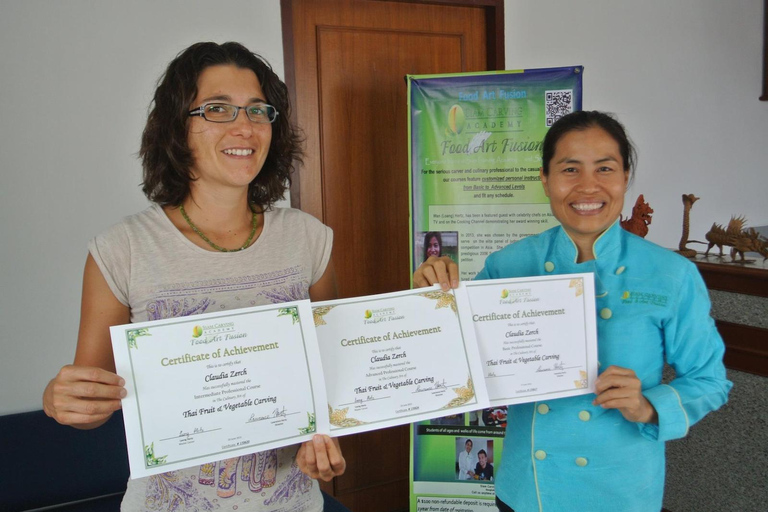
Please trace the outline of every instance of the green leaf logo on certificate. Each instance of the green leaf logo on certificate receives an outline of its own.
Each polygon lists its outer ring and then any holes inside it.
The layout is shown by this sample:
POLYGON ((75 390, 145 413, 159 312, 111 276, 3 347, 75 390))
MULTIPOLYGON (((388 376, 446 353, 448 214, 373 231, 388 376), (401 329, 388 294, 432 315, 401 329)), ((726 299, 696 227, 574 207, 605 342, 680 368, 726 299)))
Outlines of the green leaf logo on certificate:
POLYGON ((319 426, 328 426, 327 401, 310 303, 305 301, 112 327, 111 333, 117 373, 125 378, 128 395, 123 402, 131 477, 136 478, 311 440, 319 426))
POLYGON ((326 382, 326 390, 332 435, 337 436, 383 428, 482 408, 488 404, 469 308, 459 308, 456 303, 468 304, 463 289, 455 290, 461 297, 432 288, 323 302, 313 304, 314 318, 326 382))

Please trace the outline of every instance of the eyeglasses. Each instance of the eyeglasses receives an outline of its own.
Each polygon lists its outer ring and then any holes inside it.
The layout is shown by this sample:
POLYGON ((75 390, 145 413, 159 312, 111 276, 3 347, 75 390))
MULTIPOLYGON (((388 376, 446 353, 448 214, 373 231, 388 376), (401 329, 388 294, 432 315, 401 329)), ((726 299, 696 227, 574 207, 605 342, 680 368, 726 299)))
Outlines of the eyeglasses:
POLYGON ((272 105, 259 103, 243 107, 224 103, 206 103, 199 107, 188 112, 188 116, 198 116, 202 117, 207 121, 218 123, 225 123, 234 121, 237 117, 240 109, 244 110, 248 118, 255 123, 265 124, 274 122, 278 114, 277 110, 272 105))

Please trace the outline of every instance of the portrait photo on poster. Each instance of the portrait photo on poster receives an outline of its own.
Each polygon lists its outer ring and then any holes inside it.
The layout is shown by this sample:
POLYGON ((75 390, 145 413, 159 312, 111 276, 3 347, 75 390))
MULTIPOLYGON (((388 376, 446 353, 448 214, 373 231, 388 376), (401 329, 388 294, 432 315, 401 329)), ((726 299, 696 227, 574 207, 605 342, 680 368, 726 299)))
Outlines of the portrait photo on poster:
POLYGON ((455 438, 456 456, 456 480, 474 482, 493 481, 494 477, 493 454, 494 442, 493 438, 460 436, 455 438))
POLYGON ((455 261, 458 261, 458 255, 459 251, 458 242, 458 231, 428 231, 426 232, 417 232, 414 241, 414 267, 418 265, 432 256, 439 257, 444 256, 448 256, 455 261))

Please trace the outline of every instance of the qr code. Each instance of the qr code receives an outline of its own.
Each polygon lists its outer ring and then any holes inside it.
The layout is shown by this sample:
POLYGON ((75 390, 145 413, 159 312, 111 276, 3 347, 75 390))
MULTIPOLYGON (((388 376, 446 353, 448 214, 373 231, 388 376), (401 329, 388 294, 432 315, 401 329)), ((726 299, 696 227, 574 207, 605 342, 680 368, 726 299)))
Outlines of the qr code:
POLYGON ((559 119, 565 115, 573 112, 573 90, 553 90, 551 91, 545 91, 545 110, 546 126, 550 127, 559 119))

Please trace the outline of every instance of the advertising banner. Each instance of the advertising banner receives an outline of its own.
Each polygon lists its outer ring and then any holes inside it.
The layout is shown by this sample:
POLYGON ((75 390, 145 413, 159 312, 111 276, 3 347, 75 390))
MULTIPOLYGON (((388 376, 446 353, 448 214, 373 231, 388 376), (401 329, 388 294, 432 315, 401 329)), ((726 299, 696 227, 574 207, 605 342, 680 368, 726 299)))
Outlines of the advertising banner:
MULTIPOLYGON (((458 263, 461 280, 470 280, 481 270, 487 255, 521 238, 541 232, 557 224, 540 183, 541 142, 549 127, 562 116, 582 108, 582 66, 555 68, 443 75, 407 76, 409 119, 409 165, 411 212, 411 253, 412 271, 430 256, 448 256, 458 263)), ((469 512, 494 511, 494 472, 501 459, 507 416, 507 406, 496 406, 474 412, 453 415, 412 424, 410 512, 469 512)))
POLYGON ((412 270, 430 255, 448 255, 459 263, 462 280, 470 279, 480 271, 487 255, 519 239, 556 225, 540 182, 541 142, 547 130, 559 117, 581 108, 583 67, 574 67, 446 75, 408 76, 409 124, 409 167, 411 194, 411 249, 412 270))

